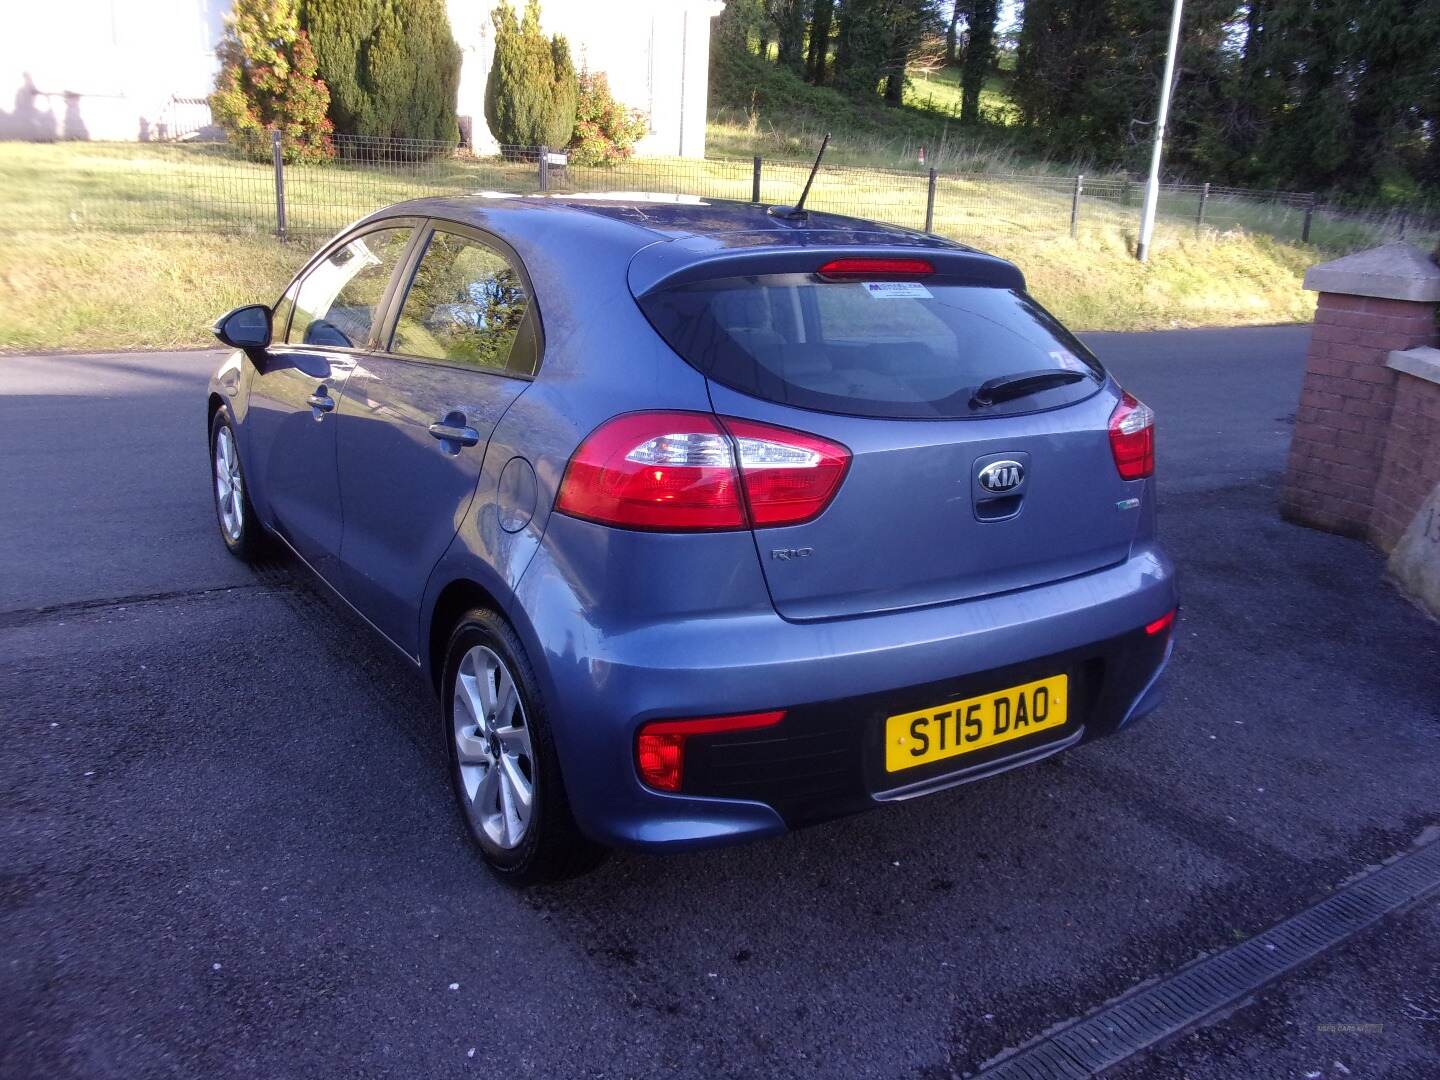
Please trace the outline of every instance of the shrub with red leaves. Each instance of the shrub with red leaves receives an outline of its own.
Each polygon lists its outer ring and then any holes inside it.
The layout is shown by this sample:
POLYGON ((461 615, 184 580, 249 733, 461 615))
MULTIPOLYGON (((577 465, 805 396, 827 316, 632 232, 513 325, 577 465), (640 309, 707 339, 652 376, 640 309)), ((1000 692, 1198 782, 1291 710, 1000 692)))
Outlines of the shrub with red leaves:
POLYGON ((648 120, 641 114, 629 109, 612 97, 605 74, 582 72, 579 77, 579 90, 574 131, 569 147, 570 161, 577 165, 586 166, 611 165, 632 156, 634 143, 648 132, 648 120))
POLYGON ((307 35, 300 27, 296 0, 236 0, 217 51, 222 66, 209 100, 213 119, 248 156, 268 160, 273 130, 280 132, 286 162, 325 161, 336 156, 332 138, 333 126, 327 115, 330 96, 326 84, 317 77, 317 63, 307 35))

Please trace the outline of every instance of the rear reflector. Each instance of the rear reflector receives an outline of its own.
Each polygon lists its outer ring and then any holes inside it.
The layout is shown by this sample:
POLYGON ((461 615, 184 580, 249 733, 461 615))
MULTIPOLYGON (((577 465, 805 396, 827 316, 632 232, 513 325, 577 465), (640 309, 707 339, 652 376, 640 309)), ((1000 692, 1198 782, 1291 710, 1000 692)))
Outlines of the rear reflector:
POLYGON ((1109 420, 1109 436, 1116 467, 1123 480, 1134 480, 1146 478, 1153 474, 1155 466, 1154 412, 1127 392, 1123 392, 1121 401, 1114 409, 1109 420))
POLYGON ((913 258, 852 257, 832 260, 822 265, 817 272, 821 277, 838 278, 903 276, 910 277, 934 274, 934 266, 928 260, 913 258))
POLYGON ((639 730, 636 743, 636 766, 641 779, 647 786, 666 791, 680 791, 683 781, 684 754, 686 739, 692 736, 724 733, 768 727, 778 724, 786 714, 783 710, 766 712, 679 720, 665 720, 644 724, 639 730))
POLYGON ((658 531, 710 531, 797 524, 817 516, 831 502, 852 457, 844 446, 816 436, 750 421, 689 412, 649 412, 623 415, 605 423, 580 445, 568 465, 557 496, 557 511, 607 525, 658 531))
POLYGON ((1168 630, 1174 622, 1177 614, 1177 609, 1173 609, 1158 619, 1146 625, 1145 630, 1147 634, 1152 636, 1160 634, 1168 630))

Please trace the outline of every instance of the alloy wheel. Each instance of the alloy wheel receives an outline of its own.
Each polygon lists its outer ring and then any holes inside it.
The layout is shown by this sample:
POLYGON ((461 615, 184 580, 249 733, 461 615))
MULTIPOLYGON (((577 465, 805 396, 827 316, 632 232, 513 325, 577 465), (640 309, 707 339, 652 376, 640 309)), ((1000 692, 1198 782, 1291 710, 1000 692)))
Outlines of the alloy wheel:
POLYGON ((214 459, 217 505, 221 526, 227 538, 233 543, 237 543, 241 538, 244 526, 243 496, 244 492, 239 460, 232 431, 228 426, 221 425, 216 435, 214 451, 214 459))
POLYGON ((530 730, 513 676, 503 660, 492 649, 480 644, 469 649, 459 664, 454 688, 453 735, 466 812, 473 826, 498 847, 509 850, 519 846, 528 831, 534 809, 536 773, 530 730))

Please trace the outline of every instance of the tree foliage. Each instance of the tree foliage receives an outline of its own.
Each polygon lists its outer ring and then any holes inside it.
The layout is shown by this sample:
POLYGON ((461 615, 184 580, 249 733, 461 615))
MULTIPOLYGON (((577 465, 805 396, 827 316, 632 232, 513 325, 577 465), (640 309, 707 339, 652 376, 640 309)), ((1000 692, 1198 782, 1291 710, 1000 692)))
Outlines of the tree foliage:
POLYGON ((573 136, 570 142, 570 160, 581 166, 609 165, 630 158, 635 143, 646 134, 648 127, 646 119, 614 99, 610 91, 607 77, 602 73, 582 72, 578 79, 579 88, 573 136))
MULTIPOLYGON (((1228 183, 1404 197, 1440 183, 1440 0, 1370 0, 1362 4, 1332 0, 1194 0, 1186 5, 1166 153, 1168 167, 1228 183)), ((1166 45, 1169 5, 1133 0, 1026 0, 1014 90, 1026 126, 1047 151, 1059 155, 1086 155, 1137 167, 1147 152, 1166 45)))
POLYGON ((330 114, 338 133, 395 140, 426 140, 455 145, 459 134, 455 111, 461 56, 452 34, 443 0, 304 0, 303 21, 314 42, 319 69, 331 89, 330 114))
MULTIPOLYGON (((1139 165, 1147 151, 1168 38, 1170 4, 1146 0, 1028 0, 1018 42, 1014 95, 1025 125, 1045 149, 1053 155, 1139 165)), ((1182 102, 1213 89, 1217 51, 1227 8, 1234 9, 1226 0, 1192 0, 1186 6, 1171 135, 1178 137, 1187 111, 1182 102)))
POLYGON ((280 131, 285 161, 329 160, 335 154, 330 136, 332 127, 326 113, 330 98, 325 83, 317 78, 317 65, 307 34, 301 29, 294 0, 238 0, 225 20, 225 33, 216 51, 222 65, 210 101, 213 119, 235 142, 257 156, 270 155, 270 131, 280 131))
MULTIPOLYGON (((1398 200, 1440 193, 1440 0, 1186 0, 1165 157, 1167 171, 1217 183, 1325 191, 1398 200)), ((980 95, 997 64, 1000 0, 729 0, 715 27, 716 74, 722 87, 754 70, 751 60, 777 67, 838 91, 855 103, 902 104, 907 70, 944 55, 959 68, 962 124, 1020 144, 1046 158, 1140 171, 1148 158, 1168 37, 1172 0, 1025 0, 1013 8, 1021 20, 1014 37, 1015 72, 1008 80, 1020 127, 1001 131, 980 117, 980 95)), ((731 98, 746 106, 777 93, 775 80, 758 77, 731 98)), ((769 107, 802 105, 809 95, 791 83, 789 103, 771 100, 769 107)))
POLYGON ((1369 0, 1361 5, 1324 0, 1256 0, 1244 14, 1242 47, 1224 58, 1216 110, 1198 128, 1191 153, 1197 162, 1245 182, 1314 189, 1337 189, 1400 198, 1413 197, 1420 187, 1440 188, 1440 0, 1369 0))
POLYGON ((831 29, 833 24, 835 0, 813 0, 806 55, 806 78, 815 85, 824 85, 827 79, 831 29))
POLYGON ((816 85, 831 84, 850 96, 863 99, 881 92, 888 103, 899 104, 905 80, 905 66, 926 34, 943 32, 942 6, 947 13, 950 6, 942 0, 729 0, 714 28, 714 39, 729 47, 753 48, 761 57, 769 57, 770 42, 776 43, 775 62, 816 85))
MULTIPOLYGON (((967 33, 961 68, 960 84, 962 92, 961 123, 977 124, 980 119, 979 107, 980 95, 986 80, 994 66, 996 57, 996 29, 999 13, 999 0, 956 0, 955 10, 963 14, 967 22, 967 33)), ((949 33, 954 34, 955 25, 953 14, 949 33)), ((951 47, 951 42, 947 40, 947 48, 951 47)))
POLYGON ((898 105, 901 101, 907 61, 928 30, 938 29, 939 9, 934 0, 842 0, 838 14, 838 28, 832 84, 853 97, 872 95, 880 90, 888 104, 898 105))
POLYGON ((806 57, 805 46, 806 22, 809 5, 805 0, 766 0, 770 18, 777 28, 777 63, 799 74, 804 74, 806 57))
POLYGON ((540 26, 539 0, 527 0, 522 19, 506 2, 498 3, 492 14, 496 32, 495 55, 487 86, 485 115, 492 134, 503 146, 567 146, 574 131, 579 88, 567 41, 562 35, 547 39, 540 26))

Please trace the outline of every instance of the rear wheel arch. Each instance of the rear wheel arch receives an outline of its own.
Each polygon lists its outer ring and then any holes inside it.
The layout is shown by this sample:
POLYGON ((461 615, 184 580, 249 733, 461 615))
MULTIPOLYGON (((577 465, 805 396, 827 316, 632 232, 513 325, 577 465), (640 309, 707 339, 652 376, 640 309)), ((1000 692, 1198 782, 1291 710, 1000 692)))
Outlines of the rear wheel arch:
POLYGON ((467 578, 460 578, 451 581, 442 589, 437 597, 430 616, 428 633, 426 638, 429 680, 433 690, 439 695, 446 661, 446 653, 453 631, 460 620, 470 609, 483 608, 493 611, 502 618, 506 618, 504 610, 492 593, 479 583, 467 578))
MULTIPOLYGON (((604 858, 604 849, 589 839, 573 815, 550 723, 547 702, 517 630, 493 602, 461 611, 443 639, 440 683, 452 692, 442 695, 440 709, 447 745, 452 785, 469 833, 489 867, 506 883, 524 885, 557 880, 586 872, 604 858), (507 823, 498 837, 491 824, 497 814, 501 818, 519 815, 521 831, 517 839, 507 823), (477 652, 485 657, 472 668, 468 688, 461 690, 461 676, 477 652), (528 813, 518 813, 519 792, 527 792, 528 813), (497 673, 503 681, 492 687, 487 702, 484 687, 497 673), (486 777, 500 777, 499 787, 486 788, 486 777), (500 758, 509 759, 520 778, 515 778, 500 758), (513 705, 513 713, 502 712, 506 701, 513 705), (469 699, 462 712, 461 699, 469 699)), ((479 587, 468 581, 447 586, 447 602, 457 602, 479 587)))

